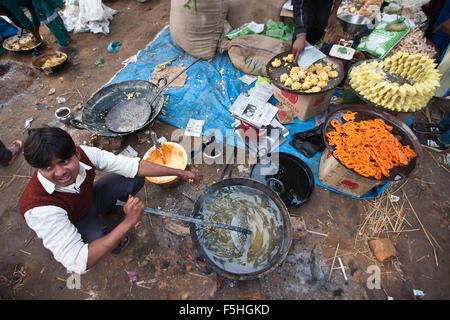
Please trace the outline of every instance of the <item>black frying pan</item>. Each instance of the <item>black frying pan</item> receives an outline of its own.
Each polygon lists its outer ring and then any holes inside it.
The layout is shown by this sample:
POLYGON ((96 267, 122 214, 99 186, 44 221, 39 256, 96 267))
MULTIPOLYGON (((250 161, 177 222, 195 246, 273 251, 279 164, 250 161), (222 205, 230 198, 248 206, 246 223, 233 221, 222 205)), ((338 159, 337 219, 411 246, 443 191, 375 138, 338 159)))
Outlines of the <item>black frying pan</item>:
POLYGON ((147 81, 141 80, 130 80, 110 85, 101 89, 92 96, 86 103, 83 109, 81 121, 75 120, 70 121, 71 125, 78 129, 86 129, 96 135, 112 137, 126 135, 133 132, 115 132, 110 130, 107 126, 105 120, 109 111, 117 105, 135 99, 151 102, 155 99, 151 106, 150 118, 140 127, 142 128, 154 121, 159 114, 163 106, 164 98, 159 89, 159 83, 161 79, 158 82, 158 86, 147 81))

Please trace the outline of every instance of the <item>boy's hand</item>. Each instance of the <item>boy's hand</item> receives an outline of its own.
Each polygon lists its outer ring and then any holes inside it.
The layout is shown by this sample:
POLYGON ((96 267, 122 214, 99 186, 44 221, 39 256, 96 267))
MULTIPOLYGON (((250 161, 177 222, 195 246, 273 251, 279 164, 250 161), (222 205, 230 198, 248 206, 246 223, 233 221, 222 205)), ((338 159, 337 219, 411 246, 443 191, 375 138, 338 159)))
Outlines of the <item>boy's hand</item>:
POLYGON ((139 198, 130 196, 129 194, 129 196, 128 200, 123 208, 125 215, 125 219, 129 221, 133 226, 139 222, 141 221, 145 206, 145 205, 139 198))
POLYGON ((194 182, 192 183, 197 184, 199 183, 199 179, 197 175, 192 172, 185 170, 178 176, 180 177, 184 180, 190 182, 194 182))

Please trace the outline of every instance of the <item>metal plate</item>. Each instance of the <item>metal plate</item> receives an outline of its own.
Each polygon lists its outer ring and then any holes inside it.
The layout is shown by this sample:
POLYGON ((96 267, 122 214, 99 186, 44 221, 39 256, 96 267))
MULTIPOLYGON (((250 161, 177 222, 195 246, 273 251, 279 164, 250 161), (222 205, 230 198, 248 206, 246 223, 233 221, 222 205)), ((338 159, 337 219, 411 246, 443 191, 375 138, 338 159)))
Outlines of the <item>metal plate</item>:
POLYGON ((143 99, 133 99, 131 100, 124 101, 118 104, 109 111, 105 119, 106 126, 112 131, 122 133, 127 132, 131 132, 135 131, 139 129, 144 125, 151 114, 151 107, 150 103, 143 99))
POLYGON ((292 90, 291 87, 287 87, 279 80, 281 75, 285 73, 289 74, 292 67, 299 66, 296 62, 289 63, 285 67, 283 57, 285 57, 292 52, 290 51, 286 51, 275 56, 267 63, 266 68, 266 72, 272 83, 273 84, 280 89, 292 93, 302 95, 313 95, 322 94, 325 92, 335 89, 343 79, 345 75, 344 71, 341 65, 336 61, 330 57, 326 57, 314 63, 320 63, 325 67, 327 63, 331 63, 336 67, 332 70, 336 70, 338 73, 338 77, 333 79, 329 79, 327 86, 323 88, 320 92, 315 93, 309 93, 302 90, 292 90), (276 68, 272 67, 272 63, 276 58, 282 61, 281 67, 276 68))
MULTIPOLYGON (((12 41, 10 40, 15 40, 19 41, 21 39, 17 36, 19 35, 13 35, 4 40, 2 44, 3 48, 6 50, 14 52, 27 53, 28 53, 41 46, 43 43, 42 41, 32 47, 24 49, 15 50, 9 47, 8 42, 12 41)), ((22 38, 28 35, 26 33, 22 38)))
MULTIPOLYGON (((330 113, 325 120, 323 128, 323 138, 326 146, 330 153, 331 153, 336 149, 328 144, 328 140, 325 135, 327 133, 335 129, 331 126, 331 121, 334 119, 338 120, 342 125, 343 122, 342 117, 347 111, 357 112, 355 119, 356 122, 378 118, 382 119, 386 124, 392 126, 393 128, 391 132, 399 141, 403 145, 409 145, 415 152, 417 156, 409 161, 408 165, 404 166, 396 166, 389 170, 390 177, 384 177, 383 175, 381 181, 374 178, 365 178, 376 181, 388 182, 391 181, 398 181, 412 174, 417 168, 421 162, 422 154, 422 149, 416 136, 413 132, 407 125, 388 113, 369 106, 361 105, 354 105, 350 106, 343 106, 330 113)), ((340 160, 336 158, 337 161, 345 167, 345 166, 340 160)), ((348 168, 350 170, 356 173, 356 172, 348 168)))

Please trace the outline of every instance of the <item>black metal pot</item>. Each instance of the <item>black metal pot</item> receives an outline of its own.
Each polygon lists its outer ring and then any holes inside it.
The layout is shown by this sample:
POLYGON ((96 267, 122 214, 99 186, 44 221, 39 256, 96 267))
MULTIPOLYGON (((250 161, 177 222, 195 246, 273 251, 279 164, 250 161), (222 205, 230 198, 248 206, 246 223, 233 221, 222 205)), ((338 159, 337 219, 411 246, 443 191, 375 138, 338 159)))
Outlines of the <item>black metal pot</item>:
POLYGON ((250 273, 240 273, 233 270, 229 270, 225 267, 221 266, 208 257, 207 251, 199 240, 199 233, 197 228, 202 228, 197 225, 190 224, 190 233, 195 247, 200 256, 195 260, 200 260, 205 262, 207 268, 201 271, 207 273, 213 271, 224 276, 228 279, 235 280, 245 280, 258 278, 272 271, 280 265, 286 257, 291 246, 293 233, 289 212, 280 197, 272 190, 267 186, 255 180, 246 178, 230 178, 218 182, 210 186, 198 200, 194 203, 193 214, 193 218, 202 218, 200 212, 205 201, 215 193, 226 187, 239 186, 244 186, 261 192, 274 202, 282 219, 282 240, 278 247, 278 251, 274 254, 268 264, 260 270, 250 273))
POLYGON ((281 153, 274 153, 268 158, 269 162, 262 160, 253 167, 251 173, 252 178, 265 184, 271 188, 283 201, 288 209, 293 209, 299 207, 304 204, 309 200, 315 185, 314 176, 311 170, 307 164, 299 158, 287 153, 279 152, 281 153), (279 161, 274 161, 276 159, 279 161))
POLYGON ((67 55, 65 53, 59 52, 51 52, 49 53, 40 55, 36 57, 32 60, 32 65, 37 69, 46 73, 47 74, 49 74, 62 70, 67 63, 68 59, 67 55), (49 67, 45 67, 44 69, 43 65, 44 65, 46 60, 50 57, 55 56, 55 55, 59 55, 60 57, 64 57, 63 61, 57 65, 56 65, 49 67))

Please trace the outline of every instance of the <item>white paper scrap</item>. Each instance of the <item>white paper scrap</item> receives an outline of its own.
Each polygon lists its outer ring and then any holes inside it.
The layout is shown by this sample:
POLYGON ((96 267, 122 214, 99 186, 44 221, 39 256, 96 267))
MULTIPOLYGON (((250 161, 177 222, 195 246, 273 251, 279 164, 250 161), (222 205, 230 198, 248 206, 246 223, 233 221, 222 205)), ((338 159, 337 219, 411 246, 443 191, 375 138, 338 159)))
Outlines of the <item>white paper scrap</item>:
POLYGON ((242 76, 238 79, 240 80, 246 84, 249 85, 254 82, 257 78, 256 76, 248 75, 246 74, 242 76))
POLYGON ((202 120, 190 119, 184 133, 185 137, 186 136, 200 137, 202 132, 203 127, 205 120, 202 120))
POLYGON ((121 155, 132 158, 136 157, 138 155, 137 151, 136 151, 129 145, 119 154, 121 155))

